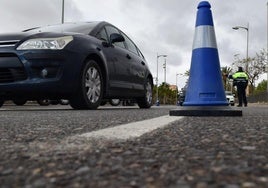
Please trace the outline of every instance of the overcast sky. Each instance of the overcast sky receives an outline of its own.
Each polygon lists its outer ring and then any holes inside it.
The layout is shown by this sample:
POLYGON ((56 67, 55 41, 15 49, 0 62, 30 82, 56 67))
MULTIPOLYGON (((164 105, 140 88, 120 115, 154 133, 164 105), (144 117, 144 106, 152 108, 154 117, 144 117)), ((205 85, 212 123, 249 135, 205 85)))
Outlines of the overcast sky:
MULTIPOLYGON (((197 7, 200 1, 198 0, 65 0, 65 22, 90 21, 108 21, 122 30, 134 41, 143 53, 146 58, 154 77, 156 76, 157 54, 163 54, 168 55, 167 60, 167 82, 171 84, 176 84, 176 74, 183 73, 190 68, 197 7)), ((230 66, 234 60, 234 55, 238 53, 240 58, 245 58, 246 54, 246 30, 233 30, 232 27, 237 26, 247 27, 249 23, 249 56, 253 56, 262 49, 266 49, 267 45, 267 0, 210 0, 211 8, 213 16, 220 61, 221 66, 230 66)), ((0 0, 0 33, 20 31, 27 28, 32 27, 60 23, 62 12, 61 13, 62 0, 0 0)), ((163 56, 159 60, 159 83, 164 82, 163 56)), ((184 86, 185 80, 184 76, 177 76, 179 88, 184 86)))

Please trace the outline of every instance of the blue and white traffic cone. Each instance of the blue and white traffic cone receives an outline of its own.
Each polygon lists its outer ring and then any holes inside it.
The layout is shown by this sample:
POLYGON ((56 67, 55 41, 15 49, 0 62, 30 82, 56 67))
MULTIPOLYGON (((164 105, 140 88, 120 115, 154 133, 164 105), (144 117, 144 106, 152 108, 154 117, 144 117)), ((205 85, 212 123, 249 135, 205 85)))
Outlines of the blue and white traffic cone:
POLYGON ((198 7, 195 30, 195 34, 193 44, 191 64, 189 81, 185 99, 184 106, 225 106, 229 104, 226 98, 223 84, 221 74, 220 65, 215 34, 213 22, 212 13, 210 9, 211 5, 207 1, 203 1, 199 3, 198 7))
POLYGON ((177 107, 177 109, 171 110, 169 111, 170 116, 242 116, 242 110, 234 109, 228 106, 228 102, 226 98, 221 75, 220 65, 212 16, 209 2, 204 1, 199 3, 198 8, 194 40, 193 44, 191 66, 190 71, 190 75, 188 85, 186 92, 186 97, 182 107, 177 107))

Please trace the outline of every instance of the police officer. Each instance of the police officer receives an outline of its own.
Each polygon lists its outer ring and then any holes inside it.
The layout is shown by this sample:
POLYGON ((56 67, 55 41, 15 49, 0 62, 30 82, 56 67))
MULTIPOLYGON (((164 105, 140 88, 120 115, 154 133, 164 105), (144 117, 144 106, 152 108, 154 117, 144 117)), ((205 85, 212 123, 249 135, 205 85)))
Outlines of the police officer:
POLYGON ((238 71, 232 75, 233 80, 233 86, 236 86, 237 88, 238 100, 239 102, 238 107, 241 107, 243 102, 245 107, 247 106, 246 90, 248 83, 248 75, 244 72, 242 67, 238 67, 238 71))

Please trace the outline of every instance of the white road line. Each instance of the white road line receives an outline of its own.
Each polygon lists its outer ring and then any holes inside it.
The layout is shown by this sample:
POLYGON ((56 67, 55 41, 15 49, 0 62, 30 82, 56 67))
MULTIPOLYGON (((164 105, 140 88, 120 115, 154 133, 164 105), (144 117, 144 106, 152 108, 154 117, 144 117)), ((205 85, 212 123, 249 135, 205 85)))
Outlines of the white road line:
POLYGON ((80 137, 93 138, 112 139, 110 140, 118 139, 122 140, 123 139, 127 139, 139 137, 144 134, 148 132, 152 131, 158 128, 161 128, 175 121, 181 120, 184 117, 173 116, 165 115, 167 116, 163 116, 151 119, 121 125, 113 127, 87 133, 82 134, 77 136, 80 137))

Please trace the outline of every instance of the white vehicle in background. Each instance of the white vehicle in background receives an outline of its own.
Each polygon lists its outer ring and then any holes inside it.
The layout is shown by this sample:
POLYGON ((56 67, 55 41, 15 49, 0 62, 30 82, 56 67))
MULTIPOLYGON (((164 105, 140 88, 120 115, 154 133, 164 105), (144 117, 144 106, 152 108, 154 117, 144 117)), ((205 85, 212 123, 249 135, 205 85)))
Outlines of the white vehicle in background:
POLYGON ((235 102, 235 98, 233 93, 230 91, 225 91, 226 97, 228 101, 229 105, 234 106, 235 102))

